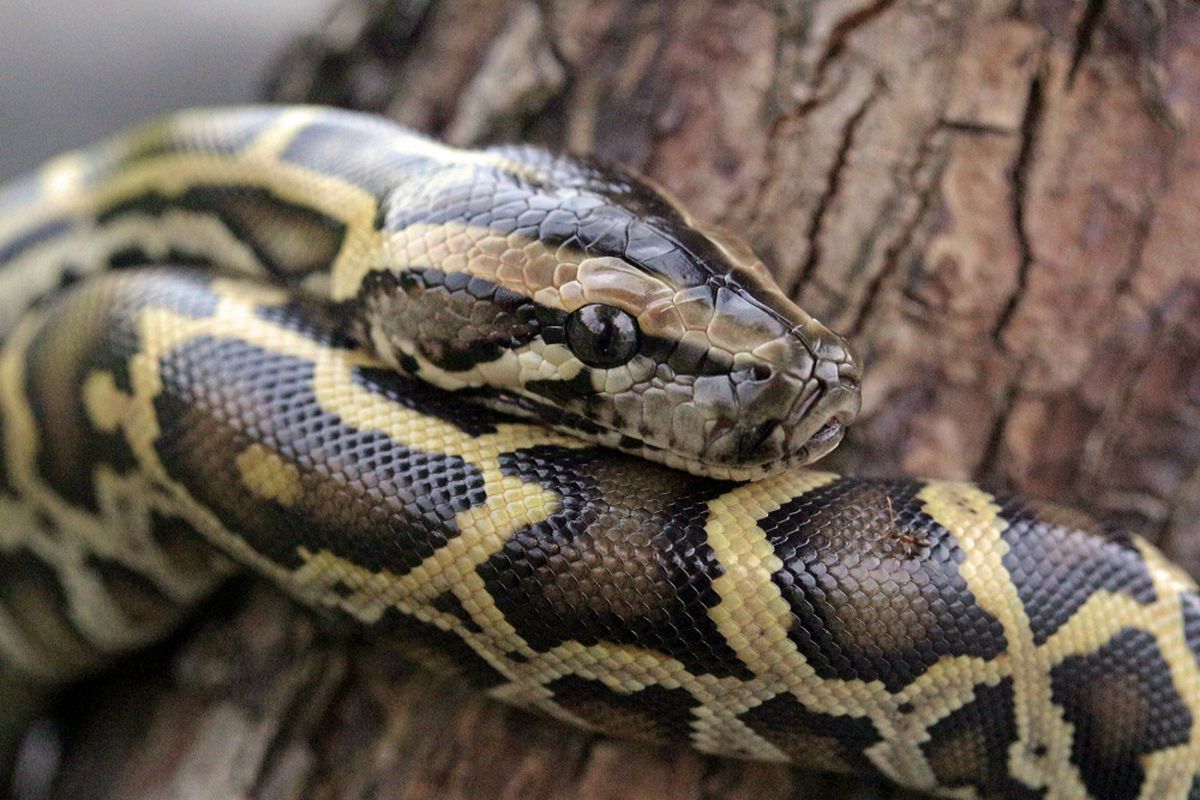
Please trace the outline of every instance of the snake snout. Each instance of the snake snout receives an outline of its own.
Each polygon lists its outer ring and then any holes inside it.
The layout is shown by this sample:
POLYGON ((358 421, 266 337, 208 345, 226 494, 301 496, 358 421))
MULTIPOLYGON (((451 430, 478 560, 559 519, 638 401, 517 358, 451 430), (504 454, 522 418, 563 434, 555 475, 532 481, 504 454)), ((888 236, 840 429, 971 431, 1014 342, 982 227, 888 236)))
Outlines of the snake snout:
POLYGON ((808 341, 789 336, 760 351, 760 355, 771 354, 774 358, 744 365, 729 376, 732 392, 711 391, 708 384, 721 381, 717 378, 702 379, 696 386, 705 390, 696 397, 705 401, 706 415, 721 421, 705 436, 702 458, 709 471, 741 479, 759 477, 813 462, 835 449, 860 410, 860 367, 853 353, 841 338, 831 335, 819 348, 812 348, 808 341), (713 397, 724 402, 707 402, 713 397))
POLYGON ((786 438, 784 462, 788 465, 797 466, 813 462, 832 451, 840 442, 848 426, 856 419, 861 407, 861 389, 862 369, 860 359, 847 341, 813 320, 792 331, 794 340, 802 344, 805 352, 802 357, 793 360, 786 370, 801 387, 783 425, 786 438))

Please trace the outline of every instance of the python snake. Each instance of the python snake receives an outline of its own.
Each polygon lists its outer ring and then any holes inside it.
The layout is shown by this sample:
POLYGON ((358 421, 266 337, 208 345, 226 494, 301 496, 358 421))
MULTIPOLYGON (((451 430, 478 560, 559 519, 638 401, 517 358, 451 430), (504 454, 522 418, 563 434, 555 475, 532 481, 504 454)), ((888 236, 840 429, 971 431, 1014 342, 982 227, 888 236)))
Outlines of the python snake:
POLYGON ((499 699, 614 735, 689 744, 701 751, 867 775, 950 797, 1059 798, 1200 798, 1200 597, 1193 582, 1144 540, 1100 527, 1084 514, 955 482, 856 479, 802 467, 835 446, 858 410, 859 365, 848 345, 786 299, 743 241, 694 219, 665 193, 620 170, 520 146, 463 152, 369 116, 310 107, 254 107, 182 112, 82 152, 65 155, 0 192, 0 699, 1 737, 11 744, 50 691, 164 636, 234 570, 252 569, 304 603, 397 643, 417 661, 461 673, 499 699))

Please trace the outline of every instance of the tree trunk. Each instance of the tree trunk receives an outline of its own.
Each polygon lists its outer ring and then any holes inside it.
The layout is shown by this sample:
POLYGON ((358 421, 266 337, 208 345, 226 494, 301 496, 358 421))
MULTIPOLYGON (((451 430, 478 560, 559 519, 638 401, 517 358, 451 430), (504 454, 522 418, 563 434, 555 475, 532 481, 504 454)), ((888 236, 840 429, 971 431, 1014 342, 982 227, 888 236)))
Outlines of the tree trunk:
MULTIPOLYGON (((868 364, 864 416, 829 463, 844 471, 967 478, 1083 506, 1155 541, 1193 574, 1200 574, 1200 185, 1200 28, 1200 7, 1169 0, 825 0, 812 3, 463 0, 348 0, 324 29, 283 59, 272 82, 272 96, 378 110, 458 145, 523 139, 623 162, 669 187, 698 215, 742 231, 802 306, 856 341, 868 364)), ((910 796, 861 783, 601 739, 501 707, 451 682, 401 668, 376 649, 327 639, 312 620, 265 589, 231 593, 213 621, 121 676, 77 692, 57 795, 110 797, 391 798, 527 797, 774 798, 910 796)))

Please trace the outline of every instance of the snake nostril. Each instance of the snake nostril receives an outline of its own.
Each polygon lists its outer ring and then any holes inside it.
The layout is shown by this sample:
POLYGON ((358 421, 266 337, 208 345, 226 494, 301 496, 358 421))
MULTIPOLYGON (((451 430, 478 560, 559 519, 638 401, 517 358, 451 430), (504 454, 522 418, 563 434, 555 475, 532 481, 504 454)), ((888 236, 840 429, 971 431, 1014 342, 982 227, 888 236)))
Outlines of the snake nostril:
POLYGON ((735 384, 752 383, 761 383, 770 379, 774 375, 774 370, 766 364, 754 363, 735 368, 730 374, 730 378, 735 384))

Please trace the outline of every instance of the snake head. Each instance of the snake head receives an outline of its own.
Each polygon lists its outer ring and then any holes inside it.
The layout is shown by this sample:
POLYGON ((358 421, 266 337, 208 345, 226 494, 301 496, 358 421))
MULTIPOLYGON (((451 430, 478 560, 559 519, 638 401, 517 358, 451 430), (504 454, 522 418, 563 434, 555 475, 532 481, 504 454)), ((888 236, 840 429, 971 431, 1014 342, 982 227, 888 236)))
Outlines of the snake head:
POLYGON ((477 153, 470 162, 443 165, 422 180, 397 189, 383 203, 381 260, 354 287, 354 314, 363 337, 393 366, 484 403, 692 473, 728 479, 752 479, 810 462, 833 450, 860 408, 860 365, 850 346, 786 297, 742 239, 697 221, 663 191, 622 171, 518 146, 477 153))

